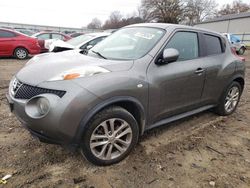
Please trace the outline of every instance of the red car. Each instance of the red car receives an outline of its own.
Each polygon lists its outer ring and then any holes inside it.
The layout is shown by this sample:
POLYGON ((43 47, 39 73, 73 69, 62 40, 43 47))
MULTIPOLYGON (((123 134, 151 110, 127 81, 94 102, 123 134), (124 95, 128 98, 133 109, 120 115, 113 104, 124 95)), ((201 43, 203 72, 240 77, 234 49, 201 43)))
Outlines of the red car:
POLYGON ((67 41, 67 40, 71 39, 71 37, 67 35, 57 32, 50 32, 42 31, 44 32, 40 32, 33 35, 32 36, 37 38, 39 42, 39 44, 41 48, 41 52, 46 52, 49 50, 44 47, 44 41, 50 39, 59 39, 63 41, 67 41))
POLYGON ((38 54, 40 53, 41 49, 37 39, 35 38, 30 37, 21 33, 12 30, 6 29, 0 29, 0 57, 3 57, 14 56, 19 59, 23 59, 27 58, 29 54, 33 55, 38 54))

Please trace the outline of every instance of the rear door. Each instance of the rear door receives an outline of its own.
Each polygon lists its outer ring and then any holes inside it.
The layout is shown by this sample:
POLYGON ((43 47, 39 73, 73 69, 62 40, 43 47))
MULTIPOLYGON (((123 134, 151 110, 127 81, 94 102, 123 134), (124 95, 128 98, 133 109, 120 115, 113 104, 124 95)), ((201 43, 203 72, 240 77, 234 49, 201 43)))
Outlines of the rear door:
POLYGON ((228 55, 225 51, 226 51, 226 45, 230 45, 229 44, 222 36, 211 33, 203 33, 202 35, 201 33, 202 39, 202 44, 204 53, 203 62, 204 69, 206 69, 206 77, 202 99, 203 104, 216 104, 218 99, 219 98, 221 93, 224 88, 220 86, 226 85, 225 80, 227 80, 232 75, 235 69, 234 64, 229 62, 234 61, 229 59, 232 57, 228 55))
POLYGON ((157 65, 153 62, 149 65, 147 76, 150 84, 149 93, 149 112, 151 119, 151 124, 163 119, 198 107, 200 102, 205 78, 205 71, 202 62, 204 61, 200 57, 200 47, 199 33, 192 31, 176 31, 173 35, 167 44, 166 44, 165 48, 174 48, 178 50, 180 55, 178 60, 175 62, 163 65, 157 65))
POLYGON ((12 32, 4 30, 0 30, 0 55, 3 56, 9 56, 13 55, 13 51, 15 47, 15 45, 16 39, 15 41, 16 34, 12 32))

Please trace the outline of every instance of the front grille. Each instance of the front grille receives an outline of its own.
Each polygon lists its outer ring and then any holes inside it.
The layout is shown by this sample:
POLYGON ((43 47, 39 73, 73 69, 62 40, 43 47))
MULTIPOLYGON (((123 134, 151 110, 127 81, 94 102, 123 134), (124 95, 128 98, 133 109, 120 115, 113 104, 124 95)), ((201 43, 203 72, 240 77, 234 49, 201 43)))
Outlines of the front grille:
POLYGON ((13 86, 13 90, 12 88, 14 98, 19 99, 30 99, 35 96, 42 94, 47 94, 45 93, 54 94, 62 98, 66 92, 66 91, 57 90, 51 89, 42 88, 29 85, 23 83, 19 81, 17 81, 18 83, 13 86))

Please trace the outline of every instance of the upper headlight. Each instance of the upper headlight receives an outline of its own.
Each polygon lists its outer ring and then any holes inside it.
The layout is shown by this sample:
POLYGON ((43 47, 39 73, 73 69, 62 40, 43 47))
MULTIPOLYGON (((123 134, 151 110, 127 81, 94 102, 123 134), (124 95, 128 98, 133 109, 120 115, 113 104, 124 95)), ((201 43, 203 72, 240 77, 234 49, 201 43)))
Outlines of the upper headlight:
POLYGON ((66 80, 70 80, 82 77, 90 76, 102 73, 105 73, 110 72, 110 71, 104 68, 97 66, 86 66, 82 67, 76 68, 63 72, 60 74, 48 80, 51 81, 66 80))

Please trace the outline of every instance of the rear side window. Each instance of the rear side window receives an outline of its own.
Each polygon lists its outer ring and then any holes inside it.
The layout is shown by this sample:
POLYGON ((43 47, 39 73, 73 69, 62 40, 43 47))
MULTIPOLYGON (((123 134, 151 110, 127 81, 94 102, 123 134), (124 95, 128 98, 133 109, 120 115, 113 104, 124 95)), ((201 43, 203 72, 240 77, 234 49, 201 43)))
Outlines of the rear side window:
POLYGON ((168 44, 167 44, 165 48, 173 48, 179 51, 179 57, 178 61, 182 61, 189 60, 193 59, 198 58, 199 54, 198 36, 197 33, 193 32, 186 32, 181 31, 174 34, 174 35, 170 40, 168 44))
POLYGON ((222 49, 221 41, 219 37, 214 36, 205 34, 204 36, 205 40, 206 50, 206 54, 207 56, 212 55, 221 54, 223 52, 222 49))
POLYGON ((0 30, 0 38, 9 38, 17 36, 13 33, 8 31, 0 30))

